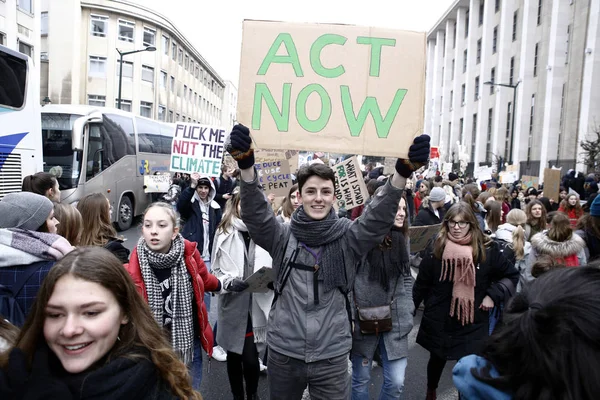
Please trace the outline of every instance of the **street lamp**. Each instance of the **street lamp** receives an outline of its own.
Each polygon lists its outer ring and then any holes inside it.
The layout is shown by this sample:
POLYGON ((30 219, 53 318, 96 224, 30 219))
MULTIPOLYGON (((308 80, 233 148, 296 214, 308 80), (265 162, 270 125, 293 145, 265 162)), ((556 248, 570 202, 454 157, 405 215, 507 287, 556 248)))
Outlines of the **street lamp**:
POLYGON ((124 52, 121 52, 118 48, 116 49, 120 56, 119 78, 118 91, 117 108, 121 110, 121 100, 122 78, 122 72, 123 60, 123 56, 136 53, 141 52, 147 51, 152 52, 156 51, 156 47, 152 46, 149 46, 143 49, 124 52))
POLYGON ((484 82, 484 85, 488 85, 495 86, 505 87, 513 89, 512 117, 511 124, 510 144, 509 151, 509 164, 513 165, 513 145, 515 124, 516 102, 516 97, 517 89, 520 83, 520 79, 515 85, 509 84, 494 83, 493 81, 488 81, 484 82))

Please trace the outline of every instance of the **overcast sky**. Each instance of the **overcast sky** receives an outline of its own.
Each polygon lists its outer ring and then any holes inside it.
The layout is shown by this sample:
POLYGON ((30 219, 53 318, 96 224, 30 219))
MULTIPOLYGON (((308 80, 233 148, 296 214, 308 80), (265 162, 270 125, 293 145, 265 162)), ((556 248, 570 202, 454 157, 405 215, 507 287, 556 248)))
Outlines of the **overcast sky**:
POLYGON ((428 32, 455 0, 304 0, 296 2, 281 0, 210 0, 206 1, 190 0, 132 0, 162 14, 172 21, 179 30, 195 47, 223 79, 232 81, 237 88, 238 84, 242 31, 242 20, 247 19, 271 20, 297 22, 340 23, 383 27, 428 32))

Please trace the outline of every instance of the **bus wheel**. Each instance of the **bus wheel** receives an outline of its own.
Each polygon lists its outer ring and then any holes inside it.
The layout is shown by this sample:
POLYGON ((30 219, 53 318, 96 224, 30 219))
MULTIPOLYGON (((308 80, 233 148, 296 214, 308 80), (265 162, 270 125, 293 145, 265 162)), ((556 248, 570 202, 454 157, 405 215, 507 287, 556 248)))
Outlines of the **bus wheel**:
POLYGON ((118 215, 117 224, 120 231, 124 231, 130 228, 132 224, 133 218, 133 210, 131 201, 128 196, 122 196, 118 209, 118 215))

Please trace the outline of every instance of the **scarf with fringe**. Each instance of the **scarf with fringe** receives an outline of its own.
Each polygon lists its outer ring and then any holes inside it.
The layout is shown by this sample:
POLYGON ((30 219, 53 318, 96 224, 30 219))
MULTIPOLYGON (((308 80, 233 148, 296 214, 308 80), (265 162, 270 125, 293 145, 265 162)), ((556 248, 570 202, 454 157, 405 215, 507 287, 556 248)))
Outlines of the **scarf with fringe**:
POLYGON ((475 267, 473 259, 473 250, 469 244, 472 236, 470 231, 463 239, 456 239, 448 232, 444 250, 442 256, 442 272, 440 277, 440 281, 453 281, 452 301, 450 308, 450 317, 456 316, 463 325, 473 323, 474 319, 475 304, 475 267))

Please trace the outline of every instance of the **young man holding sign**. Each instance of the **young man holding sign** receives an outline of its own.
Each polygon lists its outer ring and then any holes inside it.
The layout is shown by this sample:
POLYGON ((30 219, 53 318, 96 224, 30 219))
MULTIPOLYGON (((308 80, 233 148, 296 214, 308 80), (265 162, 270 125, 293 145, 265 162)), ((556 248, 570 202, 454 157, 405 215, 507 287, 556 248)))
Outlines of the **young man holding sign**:
POLYGON ((355 262, 382 241, 392 226, 407 177, 428 161, 430 144, 428 135, 416 137, 409 151, 409 159, 397 159, 396 172, 367 208, 361 218, 354 221, 339 219, 332 207, 335 200, 335 176, 332 169, 322 164, 314 164, 301 170, 298 174, 299 194, 302 204, 293 214, 289 225, 277 221, 258 183, 249 128, 242 125, 235 125, 225 148, 238 163, 241 173, 241 204, 242 218, 255 242, 270 253, 277 278, 274 286, 277 297, 270 311, 267 338, 269 349, 268 363, 270 394, 271 399, 300 399, 308 383, 312 399, 345 399, 349 397, 351 385, 347 365, 352 342, 347 293, 351 289, 355 273, 355 262))

